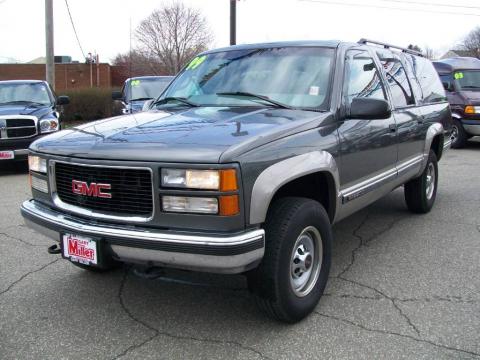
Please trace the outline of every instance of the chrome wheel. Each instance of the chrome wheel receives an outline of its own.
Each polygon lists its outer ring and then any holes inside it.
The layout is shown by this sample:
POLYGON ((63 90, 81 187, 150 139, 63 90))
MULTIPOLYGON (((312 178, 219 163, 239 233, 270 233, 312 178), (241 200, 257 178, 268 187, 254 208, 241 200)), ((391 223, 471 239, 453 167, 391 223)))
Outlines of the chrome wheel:
POLYGON ((454 143, 458 140, 459 134, 459 130, 457 126, 455 125, 453 125, 452 128, 451 139, 452 143, 454 143))
POLYGON ((427 168, 426 177, 426 196, 429 201, 432 197, 434 193, 435 187, 436 174, 435 173, 435 167, 433 163, 429 163, 427 168))
POLYGON ((309 226, 302 231, 295 243, 291 257, 290 278, 290 282, 293 292, 299 297, 303 297, 309 294, 314 287, 318 279, 322 265, 323 253, 323 246, 320 233, 315 227, 309 226))

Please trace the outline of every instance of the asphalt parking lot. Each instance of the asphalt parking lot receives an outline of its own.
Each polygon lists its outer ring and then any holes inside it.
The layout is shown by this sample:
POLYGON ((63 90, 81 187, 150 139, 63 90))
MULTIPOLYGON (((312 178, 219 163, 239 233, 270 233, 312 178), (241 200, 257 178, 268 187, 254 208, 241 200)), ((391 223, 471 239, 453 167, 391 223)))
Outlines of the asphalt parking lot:
POLYGON ((218 276, 169 271, 151 271, 126 267, 107 274, 94 274, 78 269, 56 255, 49 255, 45 249, 53 242, 24 227, 19 211, 20 202, 30 197, 26 170, 9 168, 0 171, 0 359, 80 358, 85 359, 238 359, 370 359, 374 358, 437 359, 480 359, 480 142, 471 142, 467 149, 449 151, 440 164, 440 179, 436 205, 431 213, 422 216, 410 214, 405 207, 402 188, 336 225, 333 264, 329 285, 314 314, 295 326, 279 324, 264 317, 256 308, 245 287, 242 276, 218 276))

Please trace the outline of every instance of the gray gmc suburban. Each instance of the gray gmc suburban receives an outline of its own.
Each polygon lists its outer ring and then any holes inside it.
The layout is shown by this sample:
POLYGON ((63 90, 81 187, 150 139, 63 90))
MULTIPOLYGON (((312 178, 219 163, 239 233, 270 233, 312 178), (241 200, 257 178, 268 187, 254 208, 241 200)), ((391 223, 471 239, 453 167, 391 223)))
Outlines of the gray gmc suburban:
POLYGON ((287 42, 236 46, 204 52, 193 59, 146 112, 106 119, 53 134, 33 143, 29 159, 33 199, 22 204, 21 211, 27 224, 58 241, 48 251, 60 254, 82 269, 107 270, 119 262, 219 273, 241 273, 247 275, 249 288, 260 306, 271 316, 286 322, 298 322, 314 309, 323 293, 328 278, 332 253, 332 225, 404 184, 407 208, 416 213, 427 213, 435 202, 439 175, 437 162, 450 144, 451 113, 442 84, 431 62, 414 51, 363 39, 357 43, 330 41, 287 42))

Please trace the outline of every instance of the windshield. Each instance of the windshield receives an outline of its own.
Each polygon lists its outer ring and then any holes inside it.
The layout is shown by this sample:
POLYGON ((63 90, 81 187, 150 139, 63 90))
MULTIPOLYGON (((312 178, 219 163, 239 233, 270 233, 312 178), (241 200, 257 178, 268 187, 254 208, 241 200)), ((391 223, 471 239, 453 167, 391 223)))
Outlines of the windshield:
POLYGON ((141 79, 134 79, 130 80, 130 92, 129 101, 139 100, 154 99, 160 95, 170 82, 172 80, 169 78, 145 78, 141 79))
MULTIPOLYGON (((283 48, 274 48, 237 50, 214 53, 196 57, 175 80, 161 98, 182 98, 198 105, 207 106, 274 106, 273 102, 262 100, 259 95, 289 107, 302 108, 312 108, 324 110, 328 107, 328 96, 331 73, 334 56, 334 50, 328 48, 287 47, 283 48)), ((157 106, 169 106, 165 102, 157 106)))
POLYGON ((480 91, 480 71, 470 70, 464 70, 462 71, 458 71, 454 73, 454 77, 458 85, 461 90, 467 90, 480 91))
POLYGON ((51 105, 52 102, 49 93, 48 89, 44 83, 0 83, 0 105, 4 104, 25 103, 32 103, 42 105, 51 105))

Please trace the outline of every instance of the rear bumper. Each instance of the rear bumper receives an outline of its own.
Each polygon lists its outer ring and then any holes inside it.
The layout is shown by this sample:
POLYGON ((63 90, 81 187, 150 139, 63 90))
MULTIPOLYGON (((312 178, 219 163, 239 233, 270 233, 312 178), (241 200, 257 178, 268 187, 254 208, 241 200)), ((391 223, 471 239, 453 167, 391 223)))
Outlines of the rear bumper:
POLYGON ((264 230, 260 229, 234 234, 218 234, 164 231, 134 226, 122 226, 107 224, 102 224, 65 214, 45 206, 33 200, 22 203, 21 212, 27 225, 59 242, 61 233, 72 232, 76 234, 101 238, 105 243, 106 249, 110 256, 121 262, 170 267, 193 270, 220 273, 241 273, 257 266, 264 254, 264 230))

